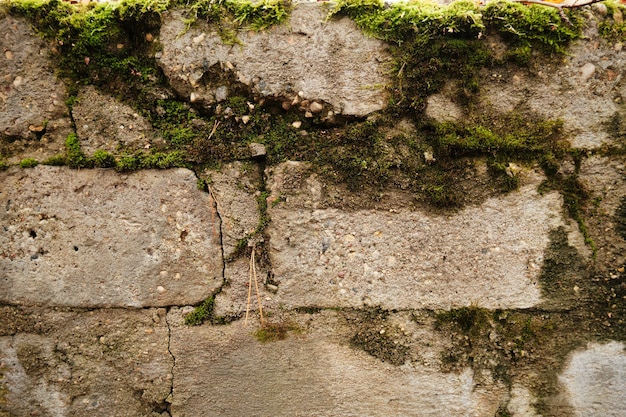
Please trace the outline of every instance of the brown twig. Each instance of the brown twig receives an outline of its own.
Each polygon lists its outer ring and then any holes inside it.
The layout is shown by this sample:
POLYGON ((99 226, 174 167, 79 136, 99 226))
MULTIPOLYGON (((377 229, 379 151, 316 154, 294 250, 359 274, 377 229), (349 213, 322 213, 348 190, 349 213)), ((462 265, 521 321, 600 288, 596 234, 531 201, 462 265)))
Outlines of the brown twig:
POLYGON ((261 326, 264 326, 264 320, 262 307, 262 303, 259 290, 258 283, 258 279, 256 271, 255 254, 255 249, 253 246, 252 253, 252 270, 254 278, 258 303, 259 307, 260 318, 261 326))
POLYGON ((213 127, 211 132, 210 133, 208 137, 208 140, 210 140, 216 131, 220 123, 220 121, 216 120, 213 127))
POLYGON ((248 294, 245 320, 244 325, 247 325, 251 301, 252 283, 253 277, 256 290, 257 302, 258 302, 260 318, 261 326, 265 325, 263 314, 262 305, 258 283, 258 277, 256 271, 255 253, 255 249, 253 246, 249 265, 249 275, 248 294))
POLYGON ((249 264, 249 274, 248 293, 246 311, 246 313, 244 325, 247 325, 250 307, 251 300, 252 282, 253 270, 252 266, 254 253, 253 251, 249 264))

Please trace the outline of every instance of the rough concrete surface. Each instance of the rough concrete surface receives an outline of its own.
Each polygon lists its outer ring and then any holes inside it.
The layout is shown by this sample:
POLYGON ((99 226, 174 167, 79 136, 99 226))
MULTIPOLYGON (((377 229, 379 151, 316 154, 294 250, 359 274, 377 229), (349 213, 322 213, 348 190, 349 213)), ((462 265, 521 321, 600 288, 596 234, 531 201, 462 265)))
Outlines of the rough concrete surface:
MULTIPOLYGON (((118 416, 141 417, 252 416, 623 417, 626 392, 625 318, 626 282, 626 125, 623 45, 599 38, 591 14, 583 37, 562 56, 534 55, 528 65, 496 64, 482 71, 476 96, 468 97, 456 79, 428 98, 424 115, 402 110, 376 113, 386 105, 385 88, 390 86, 388 45, 363 35, 349 19, 325 20, 328 9, 312 4, 297 4, 288 23, 265 31, 237 33, 242 45, 224 45, 213 27, 200 20, 186 31, 181 10, 163 13, 161 29, 155 13, 124 41, 147 66, 154 54, 167 79, 106 80, 93 66, 94 86, 80 86, 70 119, 65 85, 55 77, 54 46, 35 36, 28 22, 8 16, 0 18, 0 377, 0 416, 118 416), (556 156, 561 167, 547 179, 541 169, 542 155, 531 162, 502 151, 445 155, 430 134, 433 121, 498 121, 497 115, 512 110, 532 118, 562 119, 564 136, 574 148, 556 156), (198 172, 182 169, 120 173, 113 169, 19 168, 21 158, 43 159, 64 152, 64 140, 70 132, 78 134, 84 152, 134 150, 194 151, 198 143, 209 144, 211 159, 190 163, 198 172), (324 137, 335 151, 364 125, 378 129, 375 145, 390 149, 375 162, 390 175, 385 185, 364 184, 360 192, 349 191, 342 167, 283 159, 326 160, 296 149, 324 137), (455 183, 463 209, 434 206, 401 167, 407 157, 425 185, 455 183), (170 134, 181 128, 203 136, 178 147, 165 145, 149 124, 157 116, 167 117, 170 134), (260 297, 253 283, 249 322, 245 324, 252 246, 255 251, 260 297), (507 194, 497 187, 504 174, 519 180, 520 188, 507 194), (202 326, 186 326, 184 316, 194 310, 202 326), (283 138, 297 150, 282 155, 283 138), (208 183, 208 193, 198 188, 196 175, 208 183), (226 107, 238 106, 234 123, 226 107), (246 102, 251 115, 239 115, 246 102), (191 110, 177 114, 178 103, 191 110)), ((494 33, 481 38, 495 50, 507 51, 494 33)), ((594 13, 608 13, 606 5, 597 4, 594 13)), ((348 153, 342 163, 357 167, 348 153)))
MULTIPOLYGON (((494 416, 505 390, 503 386, 493 382, 477 387, 472 370, 466 369, 458 374, 440 372, 435 365, 409 364, 397 367, 383 362, 349 345, 343 333, 351 331, 340 319, 341 313, 325 312, 301 323, 297 314, 285 319, 297 331, 291 331, 285 340, 261 343, 252 334, 259 328, 257 323, 245 325, 242 320, 226 326, 172 327, 171 351, 176 360, 176 371, 171 412, 176 417, 205 415, 207 409, 214 416, 481 416, 494 416)), ((171 323, 179 323, 181 310, 173 309, 168 317, 171 323)))
POLYGON ((609 132, 609 122, 616 114, 620 119, 625 117, 623 102, 626 97, 623 69, 626 62, 621 47, 616 47, 598 36, 596 24, 589 23, 583 39, 575 41, 560 62, 544 63, 529 71, 520 69, 512 71, 507 68, 484 71, 481 86, 481 92, 484 102, 498 112, 508 112, 514 110, 519 110, 538 114, 548 119, 560 119, 564 121, 564 129, 572 146, 577 148, 594 149, 606 144, 614 144, 617 138, 609 132))
POLYGON ((241 161, 223 165, 219 171, 206 170, 202 176, 209 179, 211 192, 217 201, 218 209, 223 224, 222 231, 222 242, 225 258, 231 256, 238 242, 255 231, 259 223, 259 212, 256 193, 260 193, 260 176, 257 167, 252 164, 244 165, 241 161))
POLYGON ((70 121, 65 103, 67 93, 65 86, 54 74, 55 70, 49 57, 50 51, 47 44, 33 33, 30 24, 19 18, 8 16, 0 19, 0 136, 10 137, 11 142, 0 144, 5 149, 2 153, 12 154, 19 153, 19 158, 34 157, 41 159, 58 153, 64 149, 64 139, 70 131, 70 121))
POLYGON ((101 149, 116 154, 121 148, 126 152, 149 149, 154 146, 162 146, 164 142, 152 128, 149 122, 139 115, 136 110, 112 97, 97 91, 92 85, 82 88, 78 95, 75 103, 72 108, 72 116, 76 125, 77 134, 81 142, 81 149, 88 155, 92 155, 95 151, 101 149))
POLYGON ((111 309, 87 311, 21 309, 13 307, 1 307, 0 315, 0 416, 150 416, 167 408, 166 399, 171 393, 173 359, 168 350, 169 335, 164 309, 124 310, 111 309))
POLYGON ((87 307, 106 306, 163 306, 175 304, 194 304, 203 300, 222 284, 222 254, 219 242, 219 217, 211 214, 215 204, 209 195, 197 189, 195 175, 190 170, 144 171, 131 174, 119 174, 112 170, 86 170, 78 171, 62 168, 40 166, 30 170, 12 169, 0 173, 0 217, 4 231, 0 237, 0 301, 7 303, 44 304, 87 307))
POLYGON ((569 401, 574 406, 574 417, 621 417, 626 415, 626 375, 626 351, 623 343, 613 341, 606 343, 590 343, 585 350, 574 352, 571 356, 569 363, 559 377, 559 381, 564 385, 569 396, 569 401))
POLYGON ((471 305, 489 308, 528 308, 541 303, 541 290, 538 282, 543 251, 547 244, 549 231, 561 225, 561 198, 556 192, 541 196, 536 192, 537 184, 530 184, 506 196, 490 199, 480 206, 466 208, 453 215, 434 215, 400 210, 396 212, 368 211, 344 212, 336 209, 314 210, 292 209, 287 203, 270 209, 272 221, 268 231, 274 276, 279 285, 275 300, 290 307, 299 306, 345 307, 380 306, 385 309, 434 308, 446 309, 471 305))
MULTIPOLYGON (((300 99, 316 100, 329 104, 325 111, 331 110, 337 113, 360 116, 382 109, 385 105, 384 85, 389 81, 383 76, 385 62, 389 60, 385 44, 380 41, 367 37, 347 18, 325 22, 327 12, 314 4, 300 4, 292 10, 289 23, 263 32, 244 32, 237 34, 242 45, 224 45, 215 30, 200 22, 193 28, 186 30, 182 14, 174 12, 166 16, 160 34, 163 51, 157 56, 159 64, 172 85, 180 95, 210 105, 228 97, 227 85, 214 81, 208 70, 215 67, 234 72, 239 81, 254 88, 260 95, 286 99, 290 102, 302 91, 300 99)), ((320 110, 312 108, 313 113, 320 110)))

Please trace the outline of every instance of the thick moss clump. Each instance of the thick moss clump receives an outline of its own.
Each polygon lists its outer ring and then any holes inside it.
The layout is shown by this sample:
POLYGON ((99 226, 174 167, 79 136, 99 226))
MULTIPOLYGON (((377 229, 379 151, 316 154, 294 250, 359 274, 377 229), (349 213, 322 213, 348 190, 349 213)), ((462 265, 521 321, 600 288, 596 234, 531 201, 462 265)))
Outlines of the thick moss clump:
POLYGON ((87 83, 110 87, 115 84, 133 84, 147 81, 156 75, 155 65, 142 53, 150 47, 147 41, 160 28, 160 15, 169 5, 169 1, 141 0, 123 1, 117 4, 107 3, 91 3, 87 7, 79 8, 61 0, 22 0, 8 2, 5 6, 11 14, 25 16, 32 21, 36 29, 46 38, 54 41, 61 73, 76 84, 87 83))
POLYGON ((392 89, 393 104, 423 111, 425 97, 440 90, 446 81, 452 78, 460 82, 462 94, 467 98, 478 90, 477 73, 481 68, 510 60, 520 63, 528 62, 533 50, 549 54, 563 52, 570 41, 581 36, 583 22, 576 11, 566 11, 570 23, 564 22, 556 10, 541 6, 525 5, 505 1, 491 2, 483 8, 473 1, 457 1, 445 7, 425 2, 405 3, 396 3, 388 7, 378 0, 346 0, 338 2, 332 12, 331 16, 350 16, 365 33, 396 45, 392 50, 396 62, 391 72, 395 79, 392 89), (497 33, 510 46, 504 57, 496 60, 487 48, 484 41, 485 37, 497 33))
POLYGON ((190 2, 179 1, 180 5, 187 7, 187 24, 192 25, 196 20, 201 19, 215 24, 223 41, 228 44, 238 43, 237 32, 242 29, 259 31, 267 29, 272 26, 285 23, 289 15, 291 7, 291 2, 284 0, 239 1, 233 0, 198 0, 190 2))

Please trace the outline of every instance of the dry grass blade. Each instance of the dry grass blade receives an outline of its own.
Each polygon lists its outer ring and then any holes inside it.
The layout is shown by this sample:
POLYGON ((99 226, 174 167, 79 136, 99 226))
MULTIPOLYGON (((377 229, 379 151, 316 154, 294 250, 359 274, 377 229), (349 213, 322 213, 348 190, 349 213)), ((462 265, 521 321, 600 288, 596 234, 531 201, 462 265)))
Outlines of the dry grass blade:
POLYGON ((246 309, 246 313, 244 325, 247 325, 249 314, 251 299, 252 284, 253 270, 252 266, 253 262, 254 251, 253 250, 251 257, 249 265, 249 274, 248 293, 246 309))
POLYGON ((253 246, 252 253, 252 271, 254 278, 256 290, 257 300, 258 301, 260 317, 261 325, 264 326, 264 321, 262 305, 258 284, 258 279, 256 271, 255 254, 255 249, 253 246))

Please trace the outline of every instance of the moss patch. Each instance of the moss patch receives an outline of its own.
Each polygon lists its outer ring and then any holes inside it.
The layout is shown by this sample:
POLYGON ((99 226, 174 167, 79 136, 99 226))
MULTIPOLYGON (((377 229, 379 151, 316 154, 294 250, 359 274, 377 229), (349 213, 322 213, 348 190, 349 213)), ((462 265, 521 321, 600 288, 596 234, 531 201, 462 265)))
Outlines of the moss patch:
POLYGON ((289 321, 285 321, 283 322, 266 322, 257 330, 254 333, 255 338, 260 342, 264 343, 273 342, 286 339, 288 336, 289 332, 294 332, 298 333, 302 331, 296 323, 289 321))
POLYGON ((397 326, 385 322, 390 312, 376 308, 363 310, 359 312, 353 311, 348 311, 344 312, 344 317, 349 324, 355 331, 349 341, 350 345, 356 349, 360 349, 377 358, 383 362, 398 366, 403 365, 410 357, 410 343, 408 339, 397 326))

